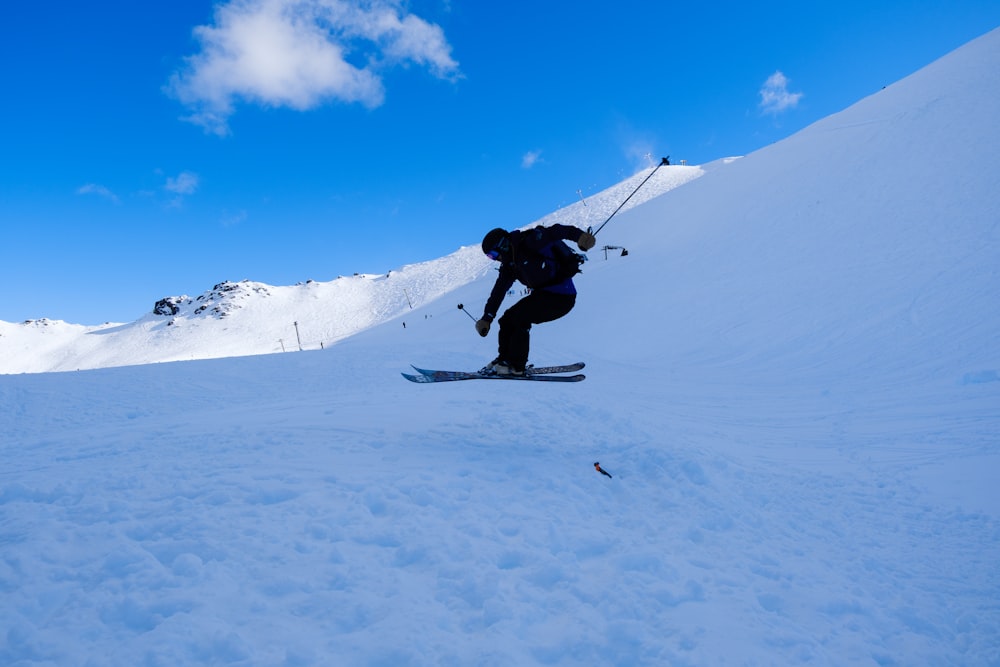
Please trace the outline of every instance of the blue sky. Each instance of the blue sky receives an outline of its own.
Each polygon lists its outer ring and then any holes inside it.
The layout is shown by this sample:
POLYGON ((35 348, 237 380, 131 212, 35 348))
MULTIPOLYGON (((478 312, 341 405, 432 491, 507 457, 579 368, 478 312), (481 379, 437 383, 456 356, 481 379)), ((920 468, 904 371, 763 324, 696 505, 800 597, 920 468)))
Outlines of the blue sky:
POLYGON ((250 279, 280 286, 359 272, 378 273, 409 263, 436 258, 479 240, 490 227, 517 227, 613 184, 662 156, 697 164, 757 150, 892 83, 1000 24, 1000 4, 993 0, 683 3, 674 1, 598 3, 345 0, 261 0, 140 3, 19 3, 4 8, 0 36, 6 90, 0 110, 0 321, 45 317, 87 324, 138 319, 165 295, 199 294, 224 280, 250 279))

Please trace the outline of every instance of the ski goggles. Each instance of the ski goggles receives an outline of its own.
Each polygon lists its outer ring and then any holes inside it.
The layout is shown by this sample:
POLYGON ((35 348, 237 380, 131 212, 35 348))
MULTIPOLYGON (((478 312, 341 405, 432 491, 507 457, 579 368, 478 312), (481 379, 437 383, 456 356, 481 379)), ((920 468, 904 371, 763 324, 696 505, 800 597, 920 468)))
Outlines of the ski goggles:
POLYGON ((498 261, 504 252, 508 251, 510 247, 509 240, 504 238, 492 249, 485 254, 492 260, 498 261))

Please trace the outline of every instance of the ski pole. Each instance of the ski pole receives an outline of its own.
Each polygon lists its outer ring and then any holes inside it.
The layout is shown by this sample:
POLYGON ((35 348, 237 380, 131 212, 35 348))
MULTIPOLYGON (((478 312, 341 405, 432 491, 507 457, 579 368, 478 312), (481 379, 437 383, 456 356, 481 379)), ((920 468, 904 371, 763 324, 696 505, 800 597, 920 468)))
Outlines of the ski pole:
POLYGON ((460 303, 457 307, 464 312, 474 321, 478 321, 475 317, 471 315, 468 311, 464 309, 464 305, 460 303))
POLYGON ((601 225, 596 231, 592 232, 595 237, 603 228, 621 209, 634 195, 656 172, 660 167, 669 164, 667 157, 663 157, 658 165, 653 170, 635 189, 601 225))

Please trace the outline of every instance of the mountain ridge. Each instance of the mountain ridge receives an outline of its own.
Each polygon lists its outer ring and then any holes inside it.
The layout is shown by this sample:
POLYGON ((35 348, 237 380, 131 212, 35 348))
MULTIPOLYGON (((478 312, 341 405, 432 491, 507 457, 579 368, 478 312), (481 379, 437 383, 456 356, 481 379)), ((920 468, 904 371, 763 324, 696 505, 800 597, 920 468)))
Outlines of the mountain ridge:
MULTIPOLYGON (((300 349, 321 349, 388 320, 404 317, 407 313, 487 274, 492 267, 477 245, 464 246, 444 257, 399 267, 382 274, 355 274, 324 282, 309 280, 290 286, 276 286, 250 280, 222 281, 199 295, 166 296, 156 301, 150 311, 133 322, 89 326, 42 318, 17 324, 0 321, 0 374, 63 371, 185 360, 277 353, 300 349)), ((586 227, 611 214, 634 191, 622 211, 639 206, 704 174, 703 167, 677 165, 657 169, 653 166, 582 201, 553 212, 527 226, 558 223, 586 227), (656 169, 657 173, 638 190, 634 189, 656 169)))

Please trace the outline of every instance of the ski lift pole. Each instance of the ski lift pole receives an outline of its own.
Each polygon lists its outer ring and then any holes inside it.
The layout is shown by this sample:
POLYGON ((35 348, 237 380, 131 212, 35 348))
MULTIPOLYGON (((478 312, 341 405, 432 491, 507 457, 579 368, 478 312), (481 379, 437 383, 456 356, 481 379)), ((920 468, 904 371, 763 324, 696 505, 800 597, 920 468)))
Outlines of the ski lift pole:
POLYGON ((604 227, 638 191, 656 172, 660 167, 669 164, 667 157, 661 159, 661 161, 653 170, 633 191, 598 228, 597 230, 592 232, 595 237, 604 227))

